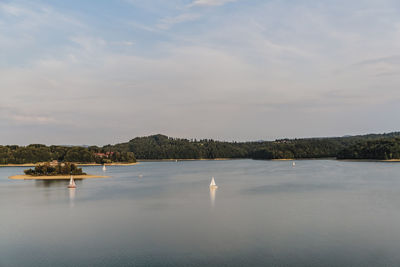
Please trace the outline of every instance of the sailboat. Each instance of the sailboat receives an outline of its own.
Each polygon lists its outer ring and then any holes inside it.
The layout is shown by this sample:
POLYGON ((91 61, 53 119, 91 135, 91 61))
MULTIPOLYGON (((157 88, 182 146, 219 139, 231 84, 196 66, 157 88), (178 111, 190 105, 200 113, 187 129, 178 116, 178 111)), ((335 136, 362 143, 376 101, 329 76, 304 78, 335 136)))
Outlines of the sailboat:
POLYGON ((292 166, 294 167, 295 166, 295 162, 292 162, 292 166))
POLYGON ((210 184, 210 189, 214 189, 218 188, 218 187, 215 182, 214 178, 213 176, 210 184))
POLYGON ((105 171, 107 170, 105 165, 104 163, 102 170, 105 171))
POLYGON ((76 184, 75 183, 72 175, 71 174, 70 181, 68 187, 69 188, 76 188, 76 184))

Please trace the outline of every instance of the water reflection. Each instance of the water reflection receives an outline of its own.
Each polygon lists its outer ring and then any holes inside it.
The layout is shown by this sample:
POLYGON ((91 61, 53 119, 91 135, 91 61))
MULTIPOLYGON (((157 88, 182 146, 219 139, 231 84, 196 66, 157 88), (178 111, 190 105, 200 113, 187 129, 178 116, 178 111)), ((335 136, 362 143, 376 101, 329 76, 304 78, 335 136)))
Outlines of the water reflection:
POLYGON ((75 203, 75 202, 76 190, 75 188, 70 188, 68 189, 69 191, 69 199, 70 207, 73 208, 75 203))
POLYGON ((58 187, 63 186, 68 184, 68 180, 35 180, 35 186, 38 187, 58 187))
MULTIPOLYGON (((69 179, 64 179, 66 180, 60 179, 57 179, 53 180, 35 180, 35 186, 38 187, 67 187, 69 183, 69 179)), ((82 183, 82 179, 74 179, 76 184, 80 184, 82 183)))
MULTIPOLYGON (((314 266, 400 266, 400 233, 399 229, 400 215, 400 164, 388 164, 329 161, 301 161, 293 172, 289 162, 237 160, 231 161, 213 161, 181 162, 177 165, 154 162, 109 170, 116 179, 80 180, 77 189, 67 189, 68 181, 17 181, 6 178, 23 170, 0 168, 0 209, 2 213, 0 232, 0 266, 162 266, 314 266), (228 177, 221 186, 218 207, 215 207, 217 189, 208 188, 207 177, 228 177), (147 174, 141 181, 136 178, 141 174, 147 174), (209 192, 209 203, 207 203, 207 188, 209 192)), ((89 173, 102 171, 97 167, 87 167, 84 171, 89 173)))
POLYGON ((213 209, 215 205, 215 201, 217 188, 210 187, 210 196, 211 206, 213 209))

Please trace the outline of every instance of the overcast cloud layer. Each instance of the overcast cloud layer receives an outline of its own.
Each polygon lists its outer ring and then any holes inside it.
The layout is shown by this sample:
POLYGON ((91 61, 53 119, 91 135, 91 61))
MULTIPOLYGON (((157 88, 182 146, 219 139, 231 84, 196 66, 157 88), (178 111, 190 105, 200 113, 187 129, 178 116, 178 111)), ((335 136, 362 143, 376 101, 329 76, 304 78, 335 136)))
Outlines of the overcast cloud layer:
POLYGON ((163 0, 69 1, 0 1, 0 144, 44 143, 49 144, 104 144, 126 141, 136 136, 162 133, 177 137, 209 138, 241 141, 289 137, 334 136, 399 130, 400 114, 400 3, 394 0, 314 1, 264 0, 163 0))

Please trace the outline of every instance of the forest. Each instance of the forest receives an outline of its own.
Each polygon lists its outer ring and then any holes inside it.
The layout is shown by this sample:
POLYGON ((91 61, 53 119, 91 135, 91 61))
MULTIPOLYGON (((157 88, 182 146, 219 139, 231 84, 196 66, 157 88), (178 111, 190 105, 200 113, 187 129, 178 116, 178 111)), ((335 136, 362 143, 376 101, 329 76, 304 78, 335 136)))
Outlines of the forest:
MULTIPOLYGON (((287 159, 294 158, 298 159, 311 158, 341 158, 339 159, 352 158, 349 153, 345 154, 343 153, 349 149, 354 149, 360 144, 366 143, 371 146, 373 142, 378 143, 386 142, 391 139, 395 143, 399 144, 400 132, 394 132, 382 134, 373 134, 352 136, 323 138, 283 139, 272 141, 242 142, 225 142, 208 139, 202 139, 204 140, 172 138, 161 134, 144 137, 138 137, 133 139, 128 142, 110 146, 102 147, 106 150, 129 152, 134 152, 136 159, 204 159, 227 158, 277 159, 287 159)), ((400 152, 398 147, 394 146, 391 153, 393 159, 396 155, 395 151, 400 152)), ((381 159, 372 157, 375 155, 370 154, 371 159, 381 159)))
POLYGON ((43 162, 47 162, 56 160, 59 162, 93 163, 101 163, 99 164, 117 162, 136 162, 133 152, 113 152, 107 151, 102 148, 95 146, 88 147, 72 146, 48 146, 40 144, 33 144, 26 146, 18 146, 14 145, 8 146, 0 146, 0 164, 22 164, 43 162))
POLYGON ((362 141, 345 148, 338 153, 337 158, 340 159, 374 159, 385 160, 400 159, 400 138, 391 138, 374 140, 362 141))
POLYGON ((400 131, 391 133, 336 137, 291 139, 280 139, 273 141, 233 142, 217 141, 210 139, 195 140, 191 139, 174 138, 159 134, 145 137, 137 137, 125 143, 100 147, 96 146, 48 146, 40 144, 34 144, 26 146, 11 145, 7 146, 0 146, 0 164, 19 164, 45 162, 56 160, 60 162, 93 163, 129 162, 135 162, 136 160, 187 159, 247 158, 258 159, 297 159, 320 158, 357 159, 372 159, 387 160, 400 158, 400 131))

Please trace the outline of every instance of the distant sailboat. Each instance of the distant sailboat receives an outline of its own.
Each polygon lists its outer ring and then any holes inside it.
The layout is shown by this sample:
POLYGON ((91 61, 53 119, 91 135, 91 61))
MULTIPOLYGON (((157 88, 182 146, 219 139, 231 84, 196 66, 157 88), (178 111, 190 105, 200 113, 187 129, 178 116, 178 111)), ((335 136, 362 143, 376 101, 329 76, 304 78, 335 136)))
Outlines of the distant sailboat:
POLYGON ((105 171, 107 170, 105 165, 104 163, 102 170, 105 171))
POLYGON ((215 182, 214 178, 213 176, 210 184, 210 189, 214 189, 218 188, 218 187, 215 182))
POLYGON ((292 166, 294 167, 296 165, 295 162, 292 162, 292 166))
POLYGON ((70 181, 68 187, 69 188, 76 188, 76 184, 75 183, 72 175, 71 174, 70 181))

